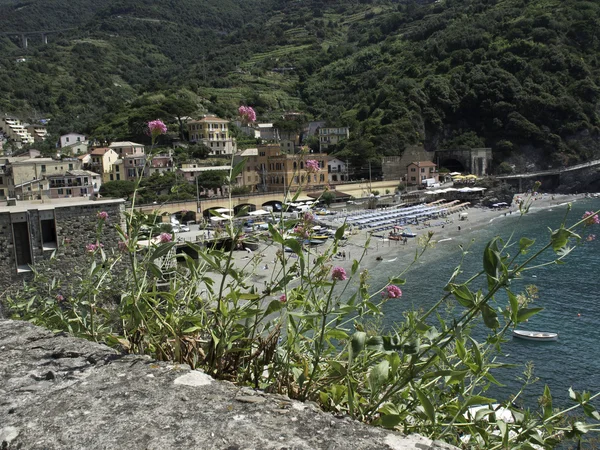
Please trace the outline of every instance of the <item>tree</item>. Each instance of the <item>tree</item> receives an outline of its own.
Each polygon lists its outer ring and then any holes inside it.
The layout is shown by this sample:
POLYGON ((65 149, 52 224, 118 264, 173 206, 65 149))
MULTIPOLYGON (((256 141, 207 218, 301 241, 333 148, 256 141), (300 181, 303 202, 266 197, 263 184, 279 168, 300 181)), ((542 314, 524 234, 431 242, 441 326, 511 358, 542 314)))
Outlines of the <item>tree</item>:
POLYGON ((202 172, 196 177, 197 184, 205 189, 218 189, 227 183, 226 182, 227 172, 223 171, 213 170, 202 172))
POLYGON ((335 200, 336 196, 333 192, 329 191, 326 191, 321 195, 320 200, 323 202, 329 207, 334 200, 335 200))
POLYGON ((132 181, 120 180, 118 181, 110 181, 105 183, 101 185, 100 190, 100 195, 105 197, 118 198, 129 198, 133 193, 135 189, 135 183, 132 181))

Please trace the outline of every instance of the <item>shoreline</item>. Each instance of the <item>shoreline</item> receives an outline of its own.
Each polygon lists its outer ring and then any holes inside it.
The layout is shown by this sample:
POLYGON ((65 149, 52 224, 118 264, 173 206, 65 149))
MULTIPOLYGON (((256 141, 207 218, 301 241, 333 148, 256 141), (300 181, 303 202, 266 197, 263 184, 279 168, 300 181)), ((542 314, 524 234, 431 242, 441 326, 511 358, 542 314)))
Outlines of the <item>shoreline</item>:
MULTIPOLYGON (((411 227, 418 236, 414 238, 408 238, 407 244, 372 235, 368 247, 365 246, 369 238, 369 231, 355 229, 353 234, 349 235, 345 245, 339 247, 338 251, 345 253, 346 258, 335 256, 330 260, 330 264, 350 270, 355 260, 359 260, 359 271, 366 270, 371 271, 376 270, 380 263, 388 263, 407 256, 413 257, 419 248, 419 240, 429 232, 433 233, 432 241, 435 246, 456 243, 458 237, 462 240, 474 231, 478 230, 497 220, 521 217, 515 200, 509 209, 499 211, 477 206, 468 208, 468 219, 459 221, 459 211, 446 216, 447 223, 441 223, 440 219, 431 219, 432 226, 420 225, 411 227)), ((245 271, 254 266, 254 269, 249 277, 249 282, 255 284, 260 291, 266 290, 268 282, 275 278, 281 269, 281 263, 277 261, 276 254, 279 249, 277 245, 261 242, 258 250, 251 253, 239 251, 234 252, 234 266, 245 271)), ((563 195, 540 194, 532 201, 529 214, 555 207, 564 206, 575 201, 585 198, 585 194, 573 195, 561 194, 563 195)), ((317 257, 333 242, 329 241, 311 249, 311 254, 317 257)), ((294 258, 286 252, 288 264, 294 264, 294 258)), ((525 194, 517 194, 515 198, 527 198, 525 194)), ((282 293, 272 293, 274 298, 282 293)), ((312 255, 309 259, 314 260, 312 255)))

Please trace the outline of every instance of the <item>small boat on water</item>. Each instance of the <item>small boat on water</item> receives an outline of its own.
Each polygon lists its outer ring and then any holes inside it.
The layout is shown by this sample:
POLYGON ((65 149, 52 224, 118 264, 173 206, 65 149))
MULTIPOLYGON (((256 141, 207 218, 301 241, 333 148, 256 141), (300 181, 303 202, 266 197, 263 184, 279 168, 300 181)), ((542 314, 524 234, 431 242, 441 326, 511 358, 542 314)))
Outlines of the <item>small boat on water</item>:
POLYGON ((540 341, 554 341, 558 340, 558 333, 546 332, 535 331, 519 330, 513 330, 513 337, 527 340, 540 341))

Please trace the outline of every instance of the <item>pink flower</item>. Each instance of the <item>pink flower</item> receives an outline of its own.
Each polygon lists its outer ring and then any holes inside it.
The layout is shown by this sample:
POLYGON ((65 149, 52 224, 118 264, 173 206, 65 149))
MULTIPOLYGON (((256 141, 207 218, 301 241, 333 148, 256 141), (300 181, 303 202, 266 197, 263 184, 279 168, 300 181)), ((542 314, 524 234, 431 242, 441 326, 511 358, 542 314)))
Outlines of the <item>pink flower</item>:
POLYGON ((242 120, 248 123, 251 123, 256 121, 256 113, 252 107, 246 106, 240 106, 238 110, 240 116, 241 116, 242 120))
POLYGON ((312 223, 314 220, 314 215, 310 212, 305 212, 303 217, 305 222, 312 223))
POLYGON ((162 120, 158 119, 153 121, 148 122, 148 128, 151 136, 155 137, 159 135, 164 134, 167 132, 167 127, 162 120))
POLYGON ((56 296, 56 300, 57 302, 61 302, 65 299, 64 298, 61 294, 57 294, 56 296))
POLYGON ((172 235, 168 233, 161 233, 159 236, 159 242, 162 243, 167 243, 172 241, 172 235))
POLYGON ((587 211, 583 214, 582 219, 583 219, 586 226, 597 224, 600 224, 600 219, 597 214, 591 211, 587 211))
POLYGON ((279 297, 279 300, 281 303, 285 303, 287 300, 287 298, 285 294, 284 294, 279 297))
POLYGON ((331 276, 333 281, 343 281, 347 279, 347 275, 345 269, 341 267, 337 266, 332 269, 332 274, 331 276))
POLYGON ((305 165, 307 172, 312 173, 318 172, 320 168, 319 163, 317 160, 306 160, 305 165))
POLYGON ((99 243, 100 244, 87 244, 85 248, 88 253, 93 253, 99 249, 104 247, 103 244, 99 243))
POLYGON ((107 212, 106 211, 102 211, 97 213, 97 218, 100 220, 107 220, 109 216, 107 212))
POLYGON ((400 288, 398 286, 394 285, 389 285, 389 287, 388 285, 383 293, 382 291, 382 296, 389 298, 399 298, 402 296, 402 292, 400 288))

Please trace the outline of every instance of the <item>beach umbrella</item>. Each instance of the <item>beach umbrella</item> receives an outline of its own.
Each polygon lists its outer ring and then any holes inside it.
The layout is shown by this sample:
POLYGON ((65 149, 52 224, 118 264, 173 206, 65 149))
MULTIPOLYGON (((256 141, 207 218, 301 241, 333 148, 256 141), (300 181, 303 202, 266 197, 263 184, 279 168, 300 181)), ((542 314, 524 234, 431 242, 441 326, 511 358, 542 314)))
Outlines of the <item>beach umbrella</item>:
POLYGON ((466 175, 465 178, 472 179, 477 179, 477 176, 472 174, 468 174, 470 175, 466 175))

